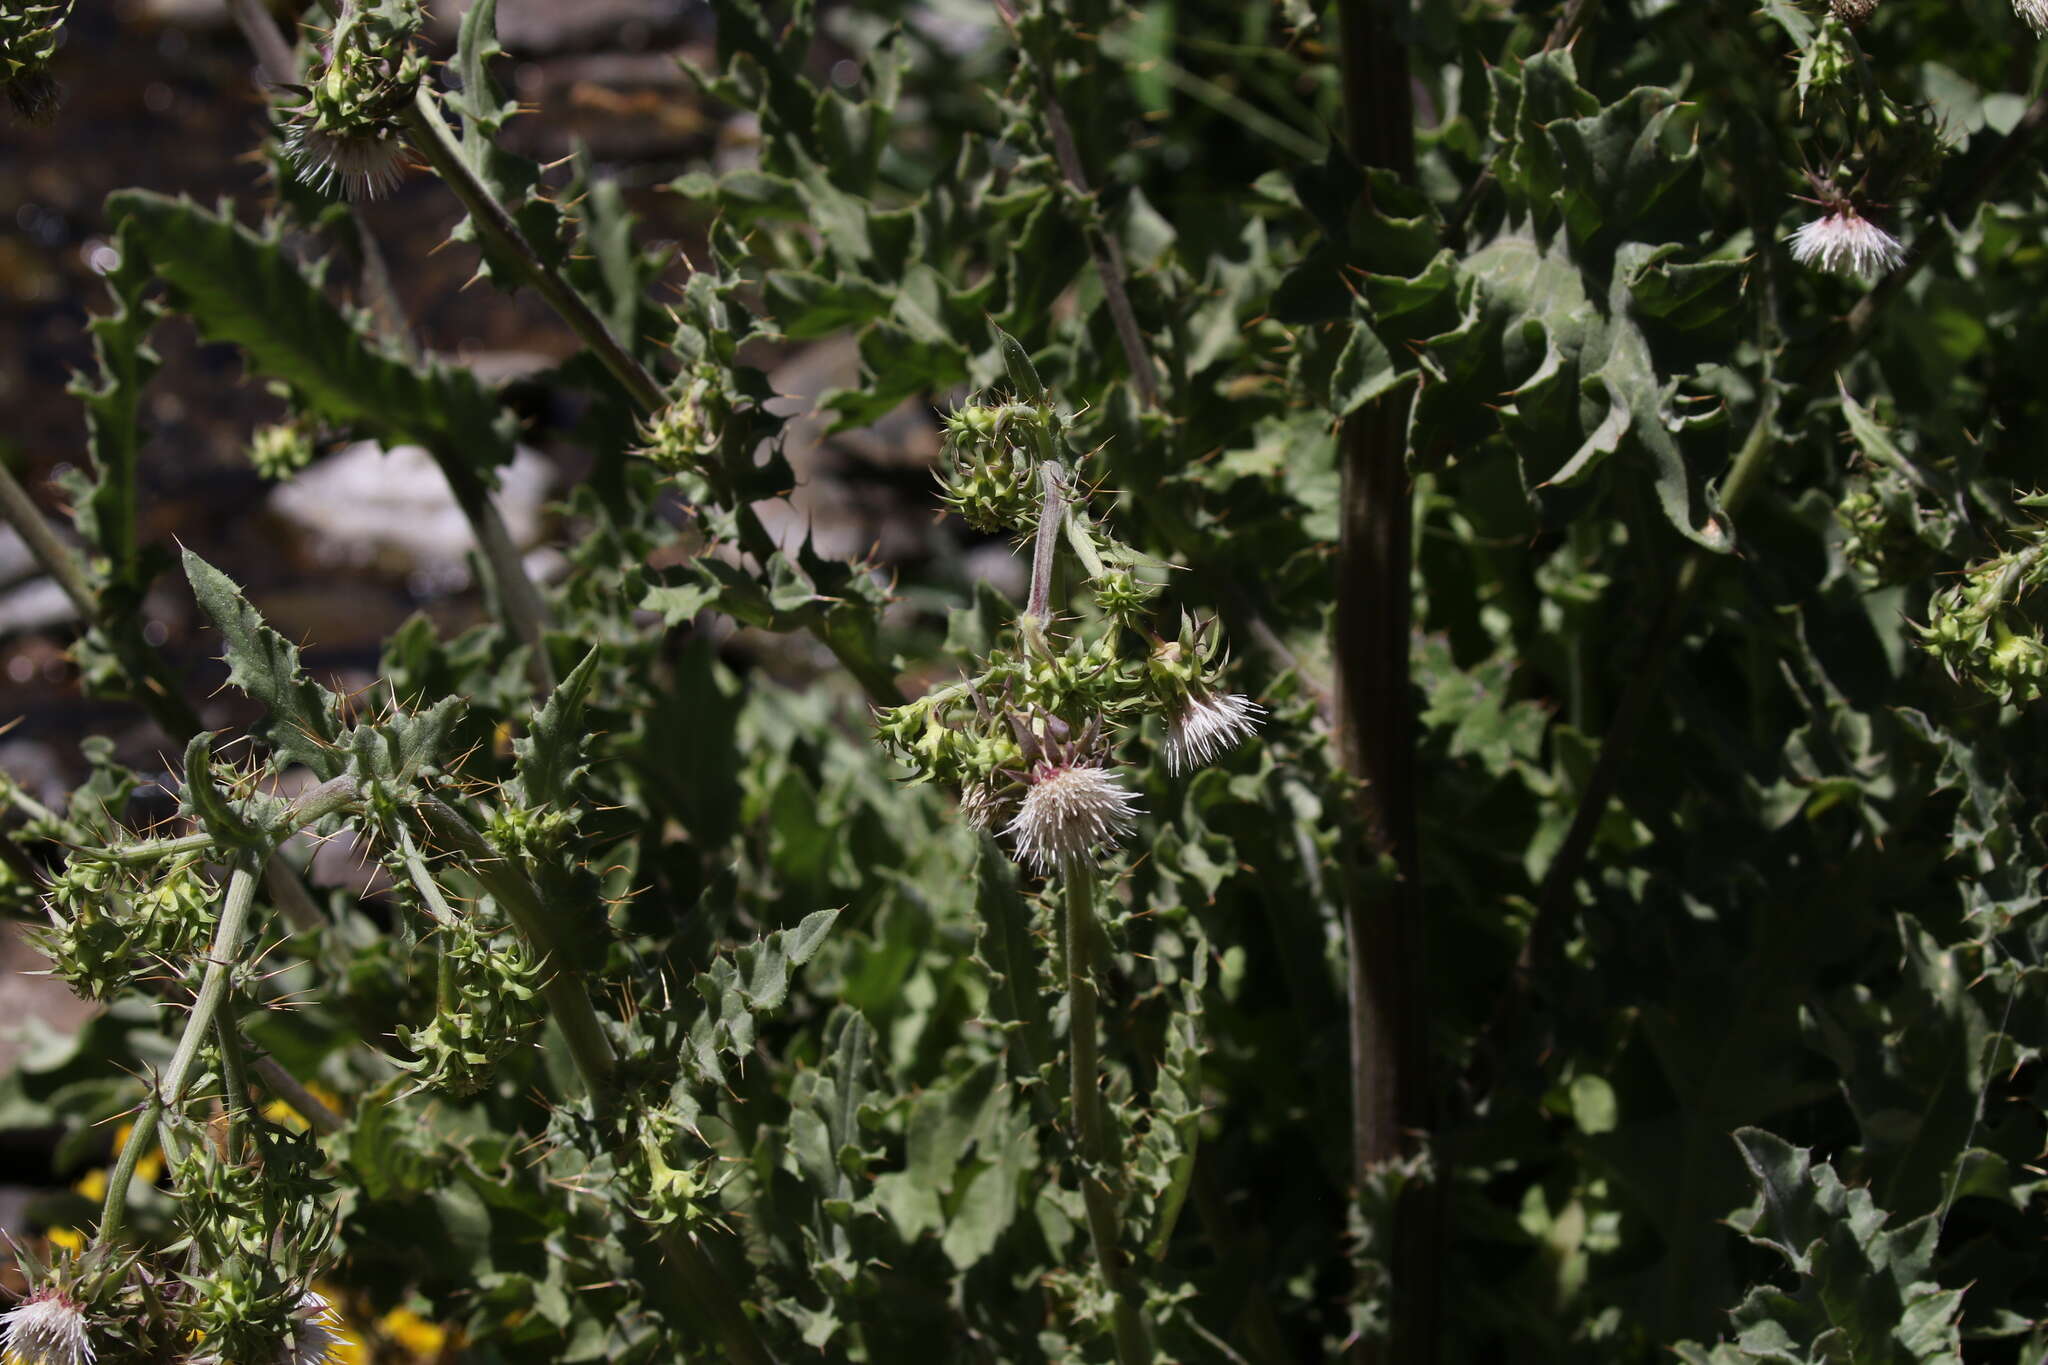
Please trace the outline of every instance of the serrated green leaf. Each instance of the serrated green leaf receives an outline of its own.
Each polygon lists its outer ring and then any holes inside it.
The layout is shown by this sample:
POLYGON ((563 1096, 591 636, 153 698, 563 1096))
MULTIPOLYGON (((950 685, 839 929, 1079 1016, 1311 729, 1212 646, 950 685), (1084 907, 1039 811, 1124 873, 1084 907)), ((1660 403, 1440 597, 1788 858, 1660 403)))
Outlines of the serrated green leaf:
POLYGON ((513 741, 520 800, 529 807, 571 808, 581 803, 575 785, 582 772, 587 736, 582 727, 582 712, 591 690, 604 649, 593 647, 536 712, 527 735, 513 741))
POLYGON ((230 683, 270 709, 266 736, 279 755, 303 763, 323 779, 339 775, 346 760, 340 745, 340 698, 303 675, 298 647, 268 627, 231 579, 187 549, 183 554, 184 568, 200 607, 223 635, 230 683))
POLYGON ((397 356, 359 321, 348 316, 285 254, 281 241, 256 235, 224 215, 210 214, 190 202, 141 191, 121 191, 108 198, 109 215, 125 223, 128 240, 169 288, 172 304, 193 317, 203 337, 240 346, 252 370, 289 386, 302 411, 376 433, 389 442, 416 440, 445 460, 487 471, 511 460, 513 444, 499 422, 498 402, 469 372, 428 360, 415 365, 397 356))

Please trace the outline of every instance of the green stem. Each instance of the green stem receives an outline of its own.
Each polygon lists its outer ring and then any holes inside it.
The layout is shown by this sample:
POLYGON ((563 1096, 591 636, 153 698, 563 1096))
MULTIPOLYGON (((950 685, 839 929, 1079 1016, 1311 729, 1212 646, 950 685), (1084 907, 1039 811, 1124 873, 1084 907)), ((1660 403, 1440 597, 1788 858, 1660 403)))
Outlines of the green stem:
POLYGON ((222 1061, 224 1107, 228 1122, 228 1151, 231 1159, 240 1160, 245 1155, 250 1101, 250 1087, 238 1025, 230 1011, 223 1011, 216 1017, 215 1028, 222 1061))
POLYGON ((148 1128, 153 1123, 164 1132, 166 1155, 173 1153, 165 1122, 185 1100, 185 1091, 197 1055, 231 988, 233 970, 255 897, 257 858, 245 854, 232 873, 209 952, 207 968, 173 1058, 153 1087, 151 1098, 130 1136, 110 1182, 95 1245, 108 1245, 123 1227, 127 1194, 148 1128))
POLYGON ((148 1101, 130 1128, 129 1135, 120 1152, 106 1192, 96 1242, 102 1245, 111 1245, 120 1237, 124 1226, 127 1197, 138 1163, 148 1146, 162 1112, 161 1095, 152 1088, 148 1101))
POLYGON ((1070 1100, 1081 1159, 1080 1182, 1096 1260, 1113 1299, 1113 1324, 1119 1365, 1138 1365, 1153 1358, 1143 1317, 1129 1281, 1127 1260, 1122 1249, 1117 1199, 1124 1182, 1121 1159, 1105 1130, 1100 1094, 1097 999, 1090 957, 1098 928, 1094 906, 1095 873, 1083 863, 1063 868, 1066 918, 1065 949, 1070 1011, 1070 1100))
POLYGON ((0 514, 21 536, 32 556, 58 584, 83 619, 93 622, 97 617, 97 596, 76 556, 57 537, 35 504, 4 462, 0 460, 0 514))
POLYGON ((463 203, 480 235, 499 253, 517 262, 530 282, 643 409, 652 413, 666 403, 660 383, 621 343, 584 297, 540 257, 510 214, 470 168, 452 129, 441 115, 435 94, 423 84, 403 117, 412 144, 463 203))
POLYGON ((186 1086, 203 1040, 229 991, 235 962, 254 901, 256 878, 250 863, 256 860, 245 857, 232 873, 207 959, 207 967, 176 1051, 157 1086, 167 1112, 175 1112, 184 1101, 186 1086))

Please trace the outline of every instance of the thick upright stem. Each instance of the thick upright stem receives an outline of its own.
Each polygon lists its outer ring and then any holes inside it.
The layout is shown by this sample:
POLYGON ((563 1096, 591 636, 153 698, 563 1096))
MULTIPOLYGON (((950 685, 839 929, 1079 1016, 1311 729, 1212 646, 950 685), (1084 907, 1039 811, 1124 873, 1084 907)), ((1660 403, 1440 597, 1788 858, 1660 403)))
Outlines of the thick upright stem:
POLYGON ((1097 997, 1092 968, 1092 949, 1098 930, 1094 906, 1094 872, 1083 863, 1063 868, 1066 921, 1065 946, 1070 1008, 1070 1097, 1073 1123, 1082 1160, 1080 1175, 1085 1208, 1096 1261, 1113 1297, 1113 1324, 1120 1365, 1139 1365, 1152 1359, 1148 1335, 1121 1243, 1118 1199, 1124 1180, 1120 1154, 1110 1142, 1101 1107, 1098 1047, 1097 997))
MULTIPOLYGON (((1434 1123, 1429 1080, 1428 1016, 1423 997, 1423 935, 1410 669, 1411 493, 1406 466, 1405 402, 1386 397, 1346 420, 1340 432, 1342 472, 1334 643, 1337 752, 1352 782, 1365 846, 1345 877, 1351 1031, 1353 1176, 1361 1186, 1379 1166, 1409 1155, 1434 1123)), ((1413 118, 1406 51, 1389 0, 1339 0, 1348 142, 1359 163, 1414 179, 1413 118)), ((1353 1360, 1425 1365, 1435 1354, 1441 1203, 1432 1184, 1411 1185, 1396 1210, 1392 1250, 1391 1341, 1359 1341, 1353 1360)), ((1371 212, 1369 183, 1360 211, 1371 212)))

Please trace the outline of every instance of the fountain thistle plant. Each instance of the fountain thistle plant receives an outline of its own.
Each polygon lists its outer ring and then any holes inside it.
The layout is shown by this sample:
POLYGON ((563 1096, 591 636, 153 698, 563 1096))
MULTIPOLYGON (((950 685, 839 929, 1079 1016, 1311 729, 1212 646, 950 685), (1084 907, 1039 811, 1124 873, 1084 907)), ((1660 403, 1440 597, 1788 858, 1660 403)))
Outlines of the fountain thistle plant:
MULTIPOLYGON (((38 1365, 314 1365, 344 1352, 546 1365, 1223 1362, 1381 1364, 2048 1360, 2041 1035, 2048 1030, 2046 534, 2036 359, 2048 345, 2035 3, 1514 4, 1240 6, 709 2, 716 43, 689 42, 688 87, 650 80, 679 175, 606 145, 543 168, 509 138, 493 0, 465 5, 452 37, 408 0, 228 0, 270 92, 273 128, 243 195, 202 208, 172 184, 113 193, 90 226, 105 299, 80 358, 83 444, 38 421, 0 472, 0 511, 78 622, 0 649, 89 693, 121 742, 5 729, 0 794, 0 905, 90 1010, 73 1036, 34 1036, 0 1086, 8 1148, 42 1156, 20 1301, 0 1304, 0 1353, 38 1365), (177 456, 183 409, 250 417, 234 447, 283 481, 342 441, 425 449, 475 542, 476 593, 429 599, 338 684, 220 568, 163 544, 153 463, 177 456), (455 322, 390 217, 359 205, 398 176, 477 283, 455 322), (558 363, 506 383, 453 349, 498 290, 558 363), (550 555, 513 537, 499 487, 523 448, 580 473, 543 520, 550 555), (1021 604, 963 570, 1003 536, 1031 561, 1021 604), (883 546, 868 560, 828 553, 780 500, 807 480, 822 538, 883 546), (159 320, 221 356, 158 371, 159 320), (842 373, 798 425, 790 374, 842 373)), ((45 113, 66 4, 0 14, 0 75, 45 113)), ((198 43, 177 90, 241 108, 247 68, 198 43)))
POLYGON ((1223 754, 1254 732, 1260 707, 1224 689, 1212 627, 1184 615, 1174 641, 1150 632, 1145 615, 1163 590, 1166 567, 1126 546, 1091 511, 1092 492, 1070 458, 1069 418, 1046 389, 1022 344, 997 328, 996 337, 1012 390, 1010 398, 969 402, 946 417, 941 500, 978 529, 1010 531, 1032 547, 1029 596, 1006 639, 987 654, 975 676, 876 715, 879 739, 923 780, 947 784, 958 794, 961 817, 973 828, 1008 838, 1016 859, 1057 887, 1063 906, 1060 971, 1069 1001, 1068 1110, 1086 1219, 1120 1361, 1127 1365, 1155 1358, 1142 1288, 1134 1281, 1120 1224, 1129 1178, 1102 1109, 1097 1007, 1104 935, 1098 894, 1103 865, 1133 833, 1142 809, 1132 785, 1140 771, 1119 756, 1130 739, 1156 725, 1166 731, 1160 751, 1176 775, 1223 754), (1065 549, 1077 571, 1068 594, 1058 591, 1065 549))

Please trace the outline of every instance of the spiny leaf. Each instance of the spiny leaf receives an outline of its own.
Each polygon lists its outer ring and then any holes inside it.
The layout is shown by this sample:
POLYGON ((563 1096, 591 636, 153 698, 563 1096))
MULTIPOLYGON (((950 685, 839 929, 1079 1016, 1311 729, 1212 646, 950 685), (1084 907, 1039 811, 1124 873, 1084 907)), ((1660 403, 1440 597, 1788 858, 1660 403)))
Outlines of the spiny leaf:
POLYGON ((593 684, 603 648, 594 646, 553 692, 536 714, 529 734, 514 741, 520 799, 529 806, 573 807, 577 802, 574 785, 581 772, 586 738, 581 725, 583 708, 593 684))
POLYGON ((148 268, 130 242, 125 227, 115 232, 111 246, 117 262, 105 275, 113 300, 112 310, 95 316, 88 324, 99 382, 76 374, 68 391, 84 403, 93 481, 73 487, 79 531, 99 556, 106 558, 110 582, 140 594, 140 552, 136 530, 137 470, 141 441, 138 412, 142 391, 160 364, 147 339, 155 321, 142 297, 151 275, 148 268))
POLYGON ((385 440, 416 440, 441 456, 487 470, 510 461, 513 448, 493 395, 466 369, 450 369, 433 360, 409 363, 333 302, 308 273, 290 260, 276 236, 259 236, 224 214, 209 213, 189 201, 131 189, 109 196, 109 216, 123 221, 127 241, 166 284, 174 305, 191 315, 205 339, 239 345, 253 370, 289 385, 301 409, 311 414, 376 433, 385 440))
POLYGON ((304 764, 324 779, 340 774, 345 759, 338 745, 340 698, 303 675, 298 648, 267 625, 232 580, 188 549, 183 551, 184 567, 199 605, 224 636, 230 683, 270 708, 267 737, 278 754, 304 764))

